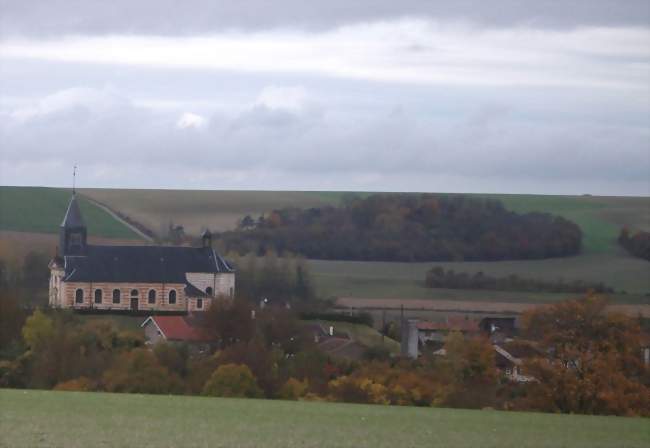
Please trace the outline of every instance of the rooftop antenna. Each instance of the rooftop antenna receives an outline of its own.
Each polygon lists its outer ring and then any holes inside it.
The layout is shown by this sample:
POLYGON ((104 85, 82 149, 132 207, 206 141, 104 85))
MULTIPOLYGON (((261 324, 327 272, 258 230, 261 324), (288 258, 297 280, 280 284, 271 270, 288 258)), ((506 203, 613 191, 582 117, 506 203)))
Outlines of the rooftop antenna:
POLYGON ((73 197, 76 193, 76 173, 77 167, 76 163, 73 167, 73 186, 72 191, 73 197))

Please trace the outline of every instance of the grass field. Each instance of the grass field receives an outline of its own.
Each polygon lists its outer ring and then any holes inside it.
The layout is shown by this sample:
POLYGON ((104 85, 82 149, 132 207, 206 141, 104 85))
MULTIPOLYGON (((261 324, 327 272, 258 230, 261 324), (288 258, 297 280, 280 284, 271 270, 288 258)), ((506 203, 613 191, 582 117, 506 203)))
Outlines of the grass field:
POLYGON ((248 214, 254 217, 277 208, 294 207, 302 208, 322 206, 328 204, 338 204, 345 193, 335 192, 291 192, 269 191, 215 191, 193 190, 147 190, 81 189, 81 193, 116 210, 132 218, 159 234, 172 220, 175 225, 183 225, 186 232, 197 235, 206 227, 214 231, 222 231, 232 229, 242 217, 248 214))
POLYGON ((647 419, 460 410, 241 399, 172 396, 9 390, 0 390, 0 447, 64 447, 71 448, 95 446, 110 447, 259 447, 274 448, 319 447, 391 448, 398 447, 500 448, 567 447, 577 448, 646 447, 650 442, 650 426, 647 419))
POLYGON ((488 195, 502 201, 507 208, 516 212, 530 212, 537 211, 557 214, 573 221, 580 226, 584 234, 583 245, 585 252, 608 253, 617 248, 616 240, 622 226, 646 231, 650 230, 650 198, 645 197, 607 197, 585 196, 555 196, 533 195, 488 195))
MULTIPOLYGON (((70 191, 62 189, 29 187, 11 187, 1 186, 0 191, 0 230, 51 234, 58 233, 60 225, 64 217, 70 197, 70 191)), ((140 239, 135 233, 107 213, 81 197, 79 201, 80 208, 88 229, 88 233, 98 237, 128 239, 140 239)))
POLYGON ((614 300, 631 303, 649 303, 645 295, 650 292, 650 262, 631 256, 618 247, 608 253, 590 253, 574 257, 527 261, 479 262, 416 263, 328 261, 310 260, 308 264, 313 275, 317 289, 325 297, 333 296, 391 298, 399 297, 415 299, 448 299, 552 302, 565 299, 573 294, 561 294, 425 288, 424 283, 426 271, 435 265, 461 272, 475 273, 481 271, 488 275, 500 277, 515 274, 523 277, 541 279, 552 281, 560 279, 570 280, 579 279, 592 282, 603 282, 619 291, 627 291, 626 295, 616 294, 614 300))

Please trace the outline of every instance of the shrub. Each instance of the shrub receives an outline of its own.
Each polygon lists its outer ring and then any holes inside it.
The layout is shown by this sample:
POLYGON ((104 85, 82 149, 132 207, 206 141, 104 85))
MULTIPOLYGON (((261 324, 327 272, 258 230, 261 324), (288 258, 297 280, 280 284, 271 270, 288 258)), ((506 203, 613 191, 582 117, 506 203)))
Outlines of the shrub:
POLYGON ((289 400, 296 400, 302 397, 306 394, 308 387, 308 382, 298 380, 292 377, 288 379, 286 383, 281 387, 279 394, 279 398, 289 400))
POLYGON ((149 393, 178 393, 182 391, 182 383, 176 375, 170 374, 168 370, 159 363, 153 353, 144 349, 135 349, 117 357, 111 368, 105 373, 103 378, 106 390, 112 392, 149 393))
POLYGON ((79 378, 63 382, 58 383, 54 388, 54 390, 61 391, 84 391, 82 392, 92 391, 96 389, 95 383, 89 379, 85 377, 79 377, 79 378))
POLYGON ((255 377, 247 366, 239 364, 226 364, 219 367, 212 375, 205 385, 202 394, 209 396, 236 397, 258 398, 263 396, 262 391, 257 384, 255 377))

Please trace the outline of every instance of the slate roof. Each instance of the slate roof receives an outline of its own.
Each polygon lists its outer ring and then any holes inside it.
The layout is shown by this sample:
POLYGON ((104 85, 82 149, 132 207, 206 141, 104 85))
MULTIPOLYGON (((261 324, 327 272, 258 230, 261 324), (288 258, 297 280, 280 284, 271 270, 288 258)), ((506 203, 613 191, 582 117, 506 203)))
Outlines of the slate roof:
POLYGON ((60 227, 74 228, 85 227, 85 224, 82 216, 77 202, 76 195, 73 195, 69 203, 66 213, 60 227))
POLYGON ((188 297, 207 297, 206 293, 200 290, 190 283, 187 283, 184 289, 185 295, 188 297))
POLYGON ((65 256, 65 274, 64 281, 77 282, 130 282, 153 283, 186 283, 186 273, 190 272, 211 273, 229 273, 234 271, 220 255, 208 247, 146 246, 111 246, 87 245, 86 256, 65 256))
POLYGON ((207 342, 211 340, 208 334, 195 322, 182 316, 150 316, 141 325, 143 328, 149 321, 153 321, 166 339, 174 341, 203 342, 207 342))

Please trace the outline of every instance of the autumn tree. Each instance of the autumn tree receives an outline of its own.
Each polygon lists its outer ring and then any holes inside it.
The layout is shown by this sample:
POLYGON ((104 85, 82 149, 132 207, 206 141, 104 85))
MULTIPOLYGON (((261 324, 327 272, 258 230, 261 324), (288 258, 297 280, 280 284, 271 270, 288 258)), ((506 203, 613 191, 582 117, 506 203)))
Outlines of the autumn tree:
POLYGON ((202 393, 203 395, 229 397, 236 397, 257 398, 262 396, 262 392, 258 385, 252 372, 247 366, 239 364, 225 364, 218 367, 217 369, 206 383, 202 393))
POLYGON ((497 375, 494 357, 494 350, 489 340, 482 337, 467 338, 457 332, 453 332, 446 338, 445 345, 446 357, 437 363, 439 367, 447 370, 453 391, 447 398, 445 404, 452 406, 476 408, 493 405, 495 396, 497 375))
POLYGON ((525 336, 536 341, 545 356, 534 359, 525 365, 526 373, 537 379, 527 387, 525 398, 520 401, 520 406, 551 412, 628 415, 650 415, 650 370, 643 363, 641 356, 642 331, 637 320, 619 314, 607 312, 605 298, 592 295, 582 299, 563 302, 526 313, 522 319, 525 336))
POLYGON ((183 389, 180 379, 159 363, 157 358, 151 351, 144 349, 135 349, 123 353, 116 358, 112 366, 103 376, 103 382, 106 390, 112 392, 149 393, 153 394, 174 393, 181 393, 183 389))
POLYGON ((253 337, 255 329, 252 317, 252 306, 243 300, 238 300, 218 299, 213 301, 210 307, 205 313, 203 324, 205 331, 220 343, 221 347, 225 347, 240 342, 247 342, 253 337))

